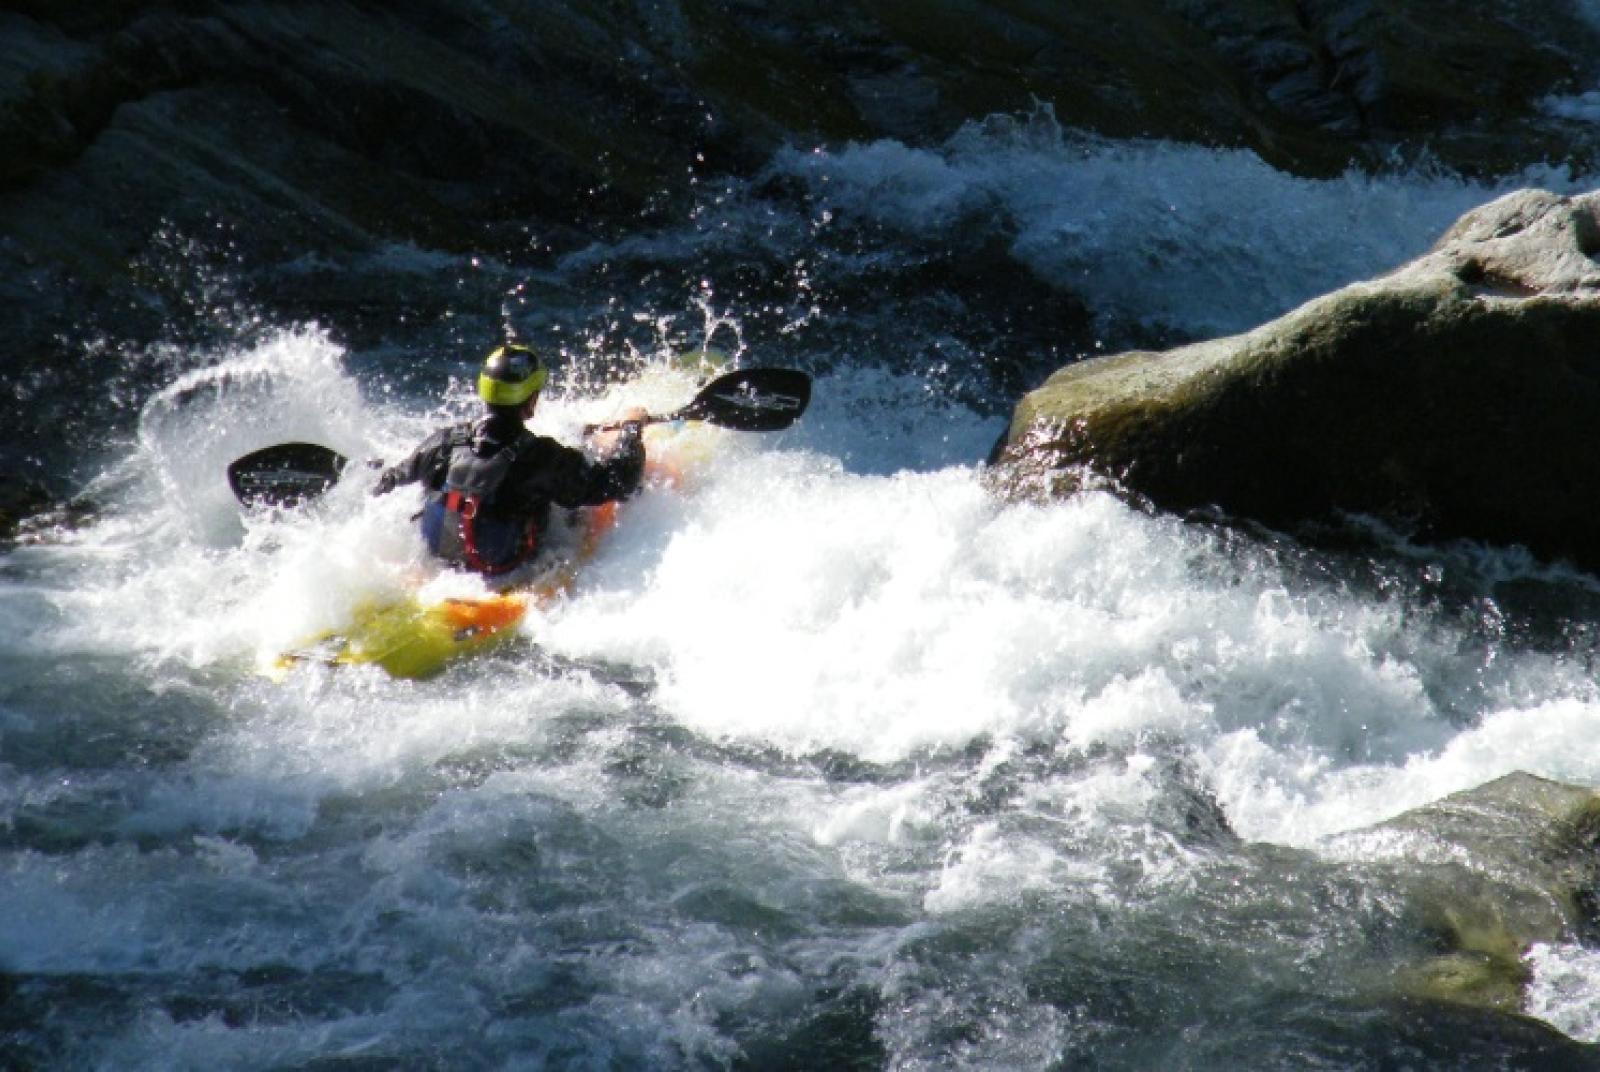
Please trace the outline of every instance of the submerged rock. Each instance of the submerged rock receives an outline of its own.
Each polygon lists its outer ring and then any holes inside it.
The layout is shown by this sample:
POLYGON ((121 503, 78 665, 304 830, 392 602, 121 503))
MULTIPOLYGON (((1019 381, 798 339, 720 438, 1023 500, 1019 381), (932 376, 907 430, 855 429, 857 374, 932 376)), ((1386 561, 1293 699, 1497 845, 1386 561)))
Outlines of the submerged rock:
POLYGON ((1354 513, 1376 516, 1431 538, 1465 538, 1526 546, 1538 554, 1600 568, 1600 563, 1600 316, 1600 193, 1568 198, 1535 189, 1507 195, 1464 216, 1427 254, 1385 277, 1349 286, 1246 334, 1194 344, 1163 353, 1133 352, 1069 365, 1021 400, 998 458, 1000 482, 1016 491, 1067 492, 1078 486, 1086 469, 1110 477, 1163 508, 1179 511, 1213 508, 1283 528, 1354 513))
POLYGON ((1529 974, 1523 956, 1536 943, 1557 944, 1592 935, 1597 924, 1596 899, 1600 884, 1600 791, 1554 782, 1519 772, 1417 809, 1339 840, 1376 845, 1379 855, 1402 862, 1393 879, 1414 930, 1426 936, 1436 955, 1402 965, 1395 973, 1402 991, 1415 997, 1484 1006, 1508 1012, 1520 1011, 1529 974))

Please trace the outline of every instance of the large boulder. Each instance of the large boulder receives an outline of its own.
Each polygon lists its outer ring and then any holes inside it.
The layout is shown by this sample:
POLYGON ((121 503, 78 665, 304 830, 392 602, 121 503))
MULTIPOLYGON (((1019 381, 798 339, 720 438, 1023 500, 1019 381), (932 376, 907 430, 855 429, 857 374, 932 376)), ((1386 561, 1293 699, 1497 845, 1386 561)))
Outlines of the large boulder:
POLYGON ((1021 400, 998 458, 1001 484, 1019 491, 1068 492, 1090 471, 1112 478, 1161 507, 1177 511, 1213 508, 1282 528, 1353 513, 1374 516, 1414 529, 1422 538, 1465 538, 1526 546, 1538 554, 1600 568, 1600 325, 1600 193, 1569 198, 1531 189, 1508 195, 1461 218, 1426 255, 1383 278, 1348 286, 1247 334, 1194 344, 1163 353, 1131 352, 1069 365, 1021 400))

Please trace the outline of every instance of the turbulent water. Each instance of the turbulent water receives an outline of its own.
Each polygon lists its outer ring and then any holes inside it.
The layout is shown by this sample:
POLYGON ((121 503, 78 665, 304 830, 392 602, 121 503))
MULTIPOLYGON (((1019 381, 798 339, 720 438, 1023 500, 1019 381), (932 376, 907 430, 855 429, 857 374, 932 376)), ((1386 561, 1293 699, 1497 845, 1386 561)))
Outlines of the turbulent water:
MULTIPOLYGON (((976 335, 962 295, 874 291, 935 247, 994 247, 1044 283, 1083 293, 1106 344, 1137 331, 1195 336, 1240 329, 1423 251, 1457 215, 1498 191, 1426 171, 1315 182, 1287 178, 1240 152, 1075 141, 1037 117, 972 127, 938 152, 888 143, 779 156, 761 181, 708 194, 693 219, 524 271, 505 265, 504 317, 562 333, 567 361, 535 427, 567 438, 622 404, 607 375, 651 368, 657 408, 682 402, 694 383, 666 370, 670 351, 713 341, 745 364, 795 363, 817 374, 813 410, 785 434, 704 436, 682 484, 655 483, 636 498, 567 599, 528 620, 515 644, 422 683, 310 666, 275 684, 254 671, 277 650, 421 581, 452 591, 473 583, 436 575, 411 530, 414 493, 374 499, 361 469, 308 511, 244 517, 222 479, 229 459, 276 440, 315 439, 357 458, 396 458, 441 421, 470 412, 471 354, 405 378, 385 356, 347 351, 314 325, 250 331, 236 347, 161 350, 168 386, 142 402, 135 435, 84 460, 89 518, 39 533, 0 562, 0 1066, 57 1068, 1540 1068, 1549 1042, 1531 1027, 1395 1001, 1384 977, 1413 944, 1383 845, 1339 835, 1515 770, 1600 786, 1600 688, 1589 653, 1600 585, 1508 552, 1419 550, 1383 534, 1357 552, 1309 552, 1277 537, 1147 514, 1102 491, 1050 506, 1005 504, 986 490, 980 463, 1004 425, 998 357, 1010 319, 976 335)), ((1530 952, 1530 1011, 1574 1040, 1600 1041, 1600 953, 1574 944, 1530 952)), ((425 262, 417 272, 484 272, 483 265, 425 262)))

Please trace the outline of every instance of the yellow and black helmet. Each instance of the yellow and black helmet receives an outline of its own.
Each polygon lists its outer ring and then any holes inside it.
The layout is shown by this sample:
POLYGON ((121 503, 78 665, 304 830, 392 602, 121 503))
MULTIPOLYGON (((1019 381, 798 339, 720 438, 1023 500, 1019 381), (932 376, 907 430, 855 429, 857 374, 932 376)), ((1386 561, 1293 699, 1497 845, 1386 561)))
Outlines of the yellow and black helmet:
POLYGON ((537 353, 529 347, 510 343, 494 349, 484 360, 478 380, 478 393, 487 404, 499 406, 519 406, 543 389, 548 379, 548 369, 537 353))

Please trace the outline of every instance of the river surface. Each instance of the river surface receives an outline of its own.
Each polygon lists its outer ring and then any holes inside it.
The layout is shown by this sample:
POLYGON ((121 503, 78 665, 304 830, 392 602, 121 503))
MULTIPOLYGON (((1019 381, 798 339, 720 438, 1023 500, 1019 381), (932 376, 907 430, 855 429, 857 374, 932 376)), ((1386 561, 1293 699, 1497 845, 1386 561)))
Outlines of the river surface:
MULTIPOLYGON (((435 426, 468 414, 480 336, 434 322, 432 356, 347 346, 313 323, 252 323, 231 343, 147 347, 136 357, 160 385, 122 433, 75 458, 90 511, 0 554, 0 1067, 92 1069, 551 1069, 1538 1068, 1546 1040, 1514 1023, 1395 1001, 1385 975, 1416 940, 1383 872, 1405 863, 1347 833, 1515 770, 1600 787, 1600 685, 1592 655, 1600 583, 1505 550, 1416 548, 1394 533, 1319 552, 1274 535, 1150 514, 1100 490, 1052 505, 1005 504, 987 491, 982 470, 1016 386, 1062 362, 1020 310, 947 284, 950 250, 998 258, 1043 285, 1083 295, 1099 346, 1235 332, 1423 252, 1462 212, 1518 184, 1587 190, 1584 179, 1540 172, 1488 187, 1421 169, 1316 182, 1286 177, 1245 153, 1076 139, 1042 115, 974 125, 937 151, 882 143, 779 155, 759 180, 707 189, 691 218, 528 267, 393 250, 403 271, 499 296, 449 313, 512 327, 564 359, 534 427, 566 439, 623 404, 619 380, 647 373, 654 407, 681 404, 696 381, 671 369, 673 353, 711 343, 743 365, 796 364, 817 376, 812 411, 778 435, 700 434, 681 482, 655 482, 633 501, 567 599, 528 620, 513 645, 419 683, 367 669, 303 667, 276 684, 257 665, 372 598, 474 583, 438 575, 413 535, 414 491, 373 499, 361 467, 311 510, 244 517, 222 479, 228 460, 271 442, 310 438, 358 458, 398 458, 435 426), (942 255, 935 282, 895 285, 942 255)), ((1565 944, 1530 951, 1529 1012, 1576 1041, 1600 1041, 1600 950, 1565 944)))

